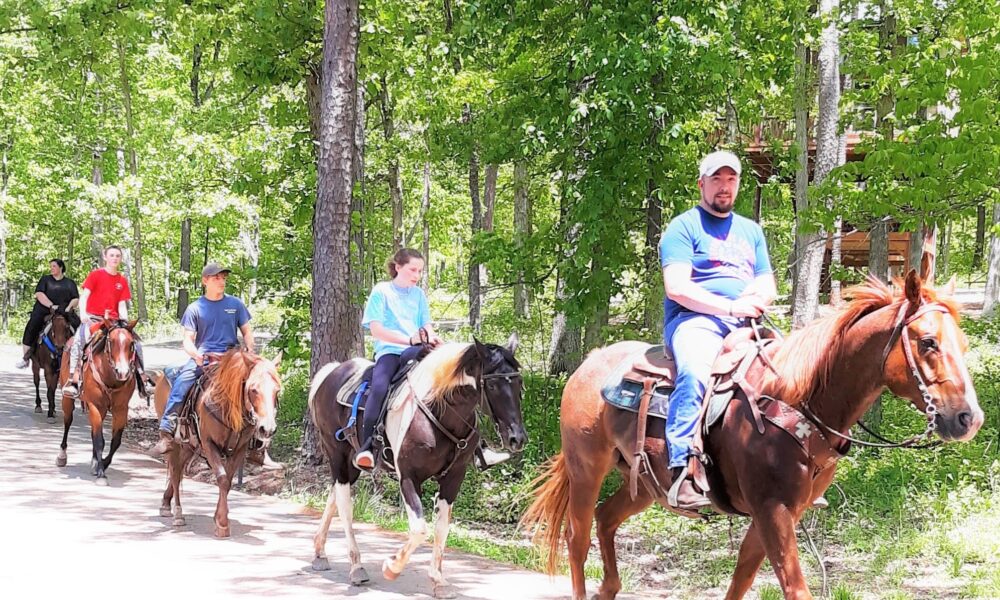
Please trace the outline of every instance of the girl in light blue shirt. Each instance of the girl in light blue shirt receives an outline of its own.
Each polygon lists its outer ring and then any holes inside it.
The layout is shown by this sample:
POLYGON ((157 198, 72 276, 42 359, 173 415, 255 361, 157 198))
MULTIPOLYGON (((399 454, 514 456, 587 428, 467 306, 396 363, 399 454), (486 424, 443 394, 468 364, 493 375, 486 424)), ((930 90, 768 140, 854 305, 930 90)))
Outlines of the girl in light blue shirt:
POLYGON ((419 284, 424 269, 424 257, 415 249, 402 248, 387 263, 387 268, 392 279, 375 285, 366 303, 361 324, 375 337, 375 365, 370 390, 366 401, 362 431, 361 450, 355 457, 355 466, 367 470, 374 468, 374 457, 371 451, 372 437, 383 407, 391 379, 403 363, 442 343, 432 327, 427 299, 419 284))

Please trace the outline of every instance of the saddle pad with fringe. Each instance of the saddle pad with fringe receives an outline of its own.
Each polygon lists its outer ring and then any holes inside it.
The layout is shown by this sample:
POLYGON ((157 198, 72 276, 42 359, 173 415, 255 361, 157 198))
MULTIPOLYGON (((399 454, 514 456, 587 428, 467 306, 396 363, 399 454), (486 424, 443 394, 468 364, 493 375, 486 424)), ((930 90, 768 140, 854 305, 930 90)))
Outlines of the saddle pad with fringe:
MULTIPOLYGON (((634 413, 638 413, 642 390, 642 384, 623 380, 623 376, 631 370, 636 359, 635 355, 630 355, 623 360, 610 374, 602 385, 601 394, 604 400, 614 406, 634 413)), ((648 411, 649 416, 665 419, 668 411, 670 394, 674 388, 661 386, 654 388, 648 411)))

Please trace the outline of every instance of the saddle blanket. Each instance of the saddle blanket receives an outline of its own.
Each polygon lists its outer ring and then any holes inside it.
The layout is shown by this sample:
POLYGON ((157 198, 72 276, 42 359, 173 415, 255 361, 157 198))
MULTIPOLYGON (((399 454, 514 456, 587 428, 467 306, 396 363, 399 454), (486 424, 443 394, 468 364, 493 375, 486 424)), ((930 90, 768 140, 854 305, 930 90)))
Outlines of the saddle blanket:
MULTIPOLYGON (((634 413, 638 413, 643 386, 639 383, 623 380, 623 376, 630 371, 637 357, 633 355, 625 358, 610 374, 602 385, 601 394, 605 401, 617 407, 634 413)), ((655 388, 649 405, 648 416, 666 419, 672 387, 661 386, 655 388)))

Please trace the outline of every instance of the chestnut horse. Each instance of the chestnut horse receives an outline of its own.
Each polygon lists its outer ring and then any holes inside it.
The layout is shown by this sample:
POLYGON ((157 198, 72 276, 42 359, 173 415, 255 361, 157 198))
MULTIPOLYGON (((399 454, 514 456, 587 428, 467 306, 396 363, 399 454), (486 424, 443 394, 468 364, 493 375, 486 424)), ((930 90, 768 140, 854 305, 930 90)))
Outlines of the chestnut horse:
MULTIPOLYGON (((98 485, 108 485, 105 473, 122 441, 122 434, 127 422, 129 401, 135 390, 136 381, 135 320, 127 323, 104 319, 92 340, 89 360, 82 367, 80 394, 81 410, 86 410, 90 424, 93 450, 91 466, 98 485), (112 439, 110 451, 106 458, 102 458, 105 441, 103 430, 103 422, 109 410, 112 415, 112 439)), ((67 464, 67 438, 72 423, 75 403, 73 399, 64 395, 62 401, 64 417, 64 433, 56 463, 60 468, 67 464)), ((70 375, 69 362, 70 352, 64 351, 59 377, 64 388, 70 375)), ((66 351, 76 342, 74 337, 67 345, 66 351)))
MULTIPOLYGON (((845 436, 885 388, 909 401, 928 417, 927 435, 934 431, 944 440, 967 441, 974 436, 985 420, 962 355, 967 347, 954 302, 934 292, 911 270, 901 294, 874 280, 852 290, 852 301, 836 314, 820 319, 766 349, 774 370, 767 370, 759 360, 750 374, 764 394, 797 408, 830 439, 833 451, 847 452, 845 436)), ((712 458, 708 469, 709 495, 716 507, 752 517, 726 597, 730 600, 744 598, 765 558, 769 559, 786 599, 812 599, 800 568, 795 527, 806 509, 829 487, 837 464, 815 464, 790 435, 769 424, 764 435, 758 434, 753 415, 741 390, 730 402, 722 419, 705 437, 705 452, 712 458)), ((623 456, 632 456, 633 448, 620 432, 636 429, 626 414, 602 401, 600 387, 611 371, 627 357, 649 346, 638 342, 622 342, 592 352, 566 383, 561 404, 562 452, 553 457, 538 482, 535 499, 521 523, 537 532, 536 540, 548 554, 548 571, 555 572, 565 525, 574 600, 586 598, 583 566, 591 543, 591 529, 601 483, 613 466, 628 472, 623 456)), ((621 587, 614 544, 617 528, 629 517, 649 507, 654 500, 642 485, 633 499, 626 484, 596 510, 597 532, 605 574, 595 600, 613 600, 621 587)), ((652 468, 661 482, 669 482, 663 426, 651 427, 645 450, 654 458, 652 468)))
MULTIPOLYGON (((490 344, 448 343, 435 349, 409 373, 403 388, 390 394, 390 409, 386 419, 387 438, 399 436, 392 441, 396 469, 409 522, 409 538, 392 558, 387 558, 382 565, 383 576, 392 581, 399 576, 413 552, 428 536, 421 501, 422 484, 429 479, 436 479, 439 485, 432 560, 429 569, 436 598, 454 598, 454 592, 442 573, 443 556, 453 505, 481 437, 478 427, 479 411, 483 410, 492 416, 505 448, 520 451, 526 442, 520 405, 522 390, 520 367, 514 356, 518 338, 512 336, 506 347, 490 344), (407 413, 412 416, 408 430, 399 424, 407 413)), ((331 519, 339 511, 348 547, 351 583, 359 586, 368 580, 353 531, 351 488, 360 473, 353 463, 354 450, 350 443, 337 437, 336 432, 347 426, 352 410, 337 403, 338 392, 358 371, 372 365, 368 360, 356 359, 345 362, 325 365, 315 376, 310 390, 309 405, 323 450, 329 462, 334 485, 314 541, 314 570, 330 569, 325 550, 331 519)))
POLYGON ((47 416, 48 423, 55 423, 55 397, 58 384, 62 357, 66 344, 73 335, 73 331, 68 318, 64 313, 50 309, 49 321, 50 325, 47 332, 36 344, 33 348, 30 356, 36 395, 35 413, 42 413, 40 390, 40 373, 44 372, 47 390, 48 409, 47 416))
MULTIPOLYGON (((186 524, 181 505, 180 486, 186 465, 199 455, 205 458, 212 470, 219 488, 219 496, 214 517, 216 538, 230 537, 228 513, 228 496, 234 476, 243 465, 250 442, 255 438, 267 444, 276 430, 278 398, 281 388, 281 379, 277 368, 280 363, 280 355, 274 361, 234 348, 225 353, 217 362, 208 367, 200 382, 195 384, 187 400, 195 404, 189 410, 182 409, 182 414, 189 414, 187 430, 195 436, 175 445, 167 456, 168 476, 167 486, 162 496, 160 516, 173 517, 172 526, 179 527, 186 524)), ((162 417, 169 386, 162 377, 157 383, 156 408, 158 418, 162 417)))

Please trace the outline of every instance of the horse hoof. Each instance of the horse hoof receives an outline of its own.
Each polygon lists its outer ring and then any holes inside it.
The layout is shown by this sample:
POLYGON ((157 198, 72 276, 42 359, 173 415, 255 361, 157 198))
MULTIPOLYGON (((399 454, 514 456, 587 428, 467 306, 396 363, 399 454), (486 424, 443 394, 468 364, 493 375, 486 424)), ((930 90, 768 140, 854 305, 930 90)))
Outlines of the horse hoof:
POLYGON ((48 416, 46 419, 47 423, 50 424, 55 424, 56 422, 56 418, 53 416, 48 416))
POLYGON ((159 511, 159 515, 162 517, 171 517, 174 515, 169 507, 160 507, 159 511))
POLYGON ((457 595, 454 589, 451 585, 446 584, 444 585, 435 585, 433 592, 434 597, 440 599, 449 599, 456 598, 457 595))
POLYGON ((360 566, 350 572, 350 581, 351 585, 355 586, 359 586, 363 584, 368 582, 370 578, 368 574, 364 568, 360 566))
POLYGON ((222 539, 230 537, 230 527, 216 527, 215 532, 215 537, 222 539))
POLYGON ((186 526, 186 521, 184 517, 178 517, 173 519, 172 526, 175 527, 182 527, 186 526))
POLYGON ((315 557, 312 563, 312 569, 315 571, 327 571, 331 568, 327 557, 321 557, 317 556, 319 557, 315 557))
POLYGON ((56 459, 56 467, 65 467, 67 464, 67 457, 65 452, 60 452, 56 459))
POLYGON ((99 477, 95 480, 95 484, 99 486, 107 486, 109 485, 108 481, 106 477, 99 477))
POLYGON ((382 565, 382 570, 383 576, 386 580, 390 581, 394 581, 398 578, 400 574, 393 571, 390 567, 390 562, 387 558, 382 565))
POLYGON ((40 405, 38 406, 36 406, 34 410, 35 413, 42 413, 43 411, 43 410, 40 405))

